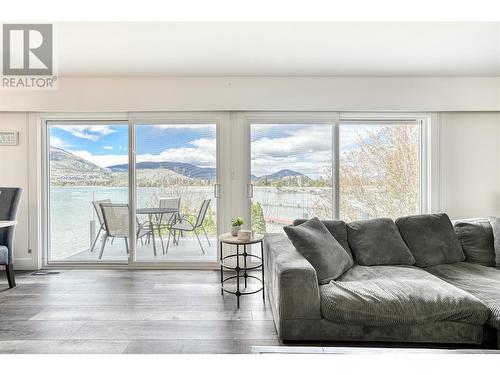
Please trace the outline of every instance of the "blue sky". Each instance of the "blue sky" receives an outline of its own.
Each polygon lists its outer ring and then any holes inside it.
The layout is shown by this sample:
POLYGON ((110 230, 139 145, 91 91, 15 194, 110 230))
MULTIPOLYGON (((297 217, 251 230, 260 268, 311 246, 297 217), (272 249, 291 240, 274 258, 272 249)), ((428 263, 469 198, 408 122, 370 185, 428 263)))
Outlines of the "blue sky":
MULTIPOLYGON (((253 124, 251 134, 251 146, 252 174, 259 176, 276 172, 281 169, 293 169, 314 178, 320 177, 331 166, 332 152, 332 126, 321 124, 253 124)), ((215 167, 215 146, 215 125, 189 125, 137 125, 136 130, 137 161, 175 161, 188 163, 203 167, 215 167)), ((51 145, 65 149, 100 166, 104 167, 128 162, 128 125, 51 125, 50 130, 51 145)), ((357 136, 365 137, 368 131, 378 129, 373 125, 341 126, 341 153, 352 148, 357 136)))
MULTIPOLYGON (((215 167, 215 125, 141 125, 136 127, 136 143, 137 161, 177 161, 189 163, 204 167, 215 167)), ((128 163, 128 125, 67 125, 61 126, 52 125, 50 129, 50 142, 52 146, 59 147, 69 151, 100 166, 108 166, 116 164, 128 163)))

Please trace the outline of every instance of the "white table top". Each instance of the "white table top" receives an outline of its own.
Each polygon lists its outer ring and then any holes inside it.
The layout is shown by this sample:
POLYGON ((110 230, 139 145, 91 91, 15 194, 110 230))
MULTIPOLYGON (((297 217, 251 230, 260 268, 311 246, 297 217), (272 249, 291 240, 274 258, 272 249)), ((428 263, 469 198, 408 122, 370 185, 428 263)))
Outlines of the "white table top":
POLYGON ((0 221, 0 228, 2 228, 16 225, 17 223, 17 221, 0 221))
POLYGON ((253 244, 262 241, 264 236, 259 234, 254 234, 252 238, 248 240, 244 240, 240 239, 239 240, 237 236, 232 236, 231 233, 225 233, 221 235, 220 234, 219 240, 224 243, 230 244, 243 245, 253 244))

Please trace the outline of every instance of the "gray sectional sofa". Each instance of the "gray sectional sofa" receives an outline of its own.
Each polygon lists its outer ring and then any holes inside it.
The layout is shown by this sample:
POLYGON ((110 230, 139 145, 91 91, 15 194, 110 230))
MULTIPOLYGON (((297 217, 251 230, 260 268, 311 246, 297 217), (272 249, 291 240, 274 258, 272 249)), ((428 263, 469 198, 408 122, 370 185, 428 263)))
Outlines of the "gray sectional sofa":
MULTIPOLYGON (((500 220, 490 225, 490 219, 464 220, 452 223, 446 214, 408 216, 394 221, 387 219, 378 219, 348 223, 341 221, 321 221, 333 238, 352 259, 352 266, 335 279, 319 283, 317 261, 309 260, 294 245, 285 234, 266 234, 265 241, 266 288, 279 338, 284 341, 354 341, 477 345, 488 344, 500 346, 500 269, 495 268, 500 260, 500 220)), ((295 220, 294 227, 304 225, 305 220, 295 220)))

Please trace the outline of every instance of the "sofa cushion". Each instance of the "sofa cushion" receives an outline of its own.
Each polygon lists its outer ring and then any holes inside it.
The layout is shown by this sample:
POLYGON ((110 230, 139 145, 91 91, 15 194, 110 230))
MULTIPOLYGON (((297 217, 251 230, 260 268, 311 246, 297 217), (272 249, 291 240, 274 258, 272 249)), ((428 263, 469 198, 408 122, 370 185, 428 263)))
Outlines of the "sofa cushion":
POLYGON ((490 310, 490 315, 487 323, 500 331, 500 270, 493 268, 466 262, 458 262, 460 263, 438 265, 426 268, 428 272, 467 292, 481 300, 490 310))
POLYGON ((402 236, 412 253, 415 260, 415 264, 420 267, 425 267, 438 264, 450 263, 463 261, 465 258, 462 248, 448 215, 443 214, 435 214, 417 215, 398 218, 396 224, 402 236))
MULTIPOLYGON (((347 234, 346 223, 341 220, 321 220, 321 221, 332 235, 342 246, 352 258, 352 253, 348 243, 347 234)), ((292 222, 294 226, 302 224, 308 220, 306 219, 296 219, 292 222)))
POLYGON ((496 267, 500 269, 500 218, 496 217, 490 217, 489 220, 492 227, 493 234, 494 238, 494 244, 496 263, 496 267))
POLYGON ((331 234, 324 225, 318 218, 313 218, 302 224, 297 226, 288 226, 284 227, 285 232, 296 249, 300 253, 309 261, 316 271, 319 283, 322 284, 326 283, 337 278, 353 265, 353 261, 345 250, 331 234))
POLYGON ((322 316, 333 322, 345 324, 358 324, 370 326, 418 325, 442 321, 460 322, 481 325, 488 319, 489 311, 487 307, 472 295, 445 282, 420 269, 409 266, 354 266, 351 270, 347 271, 339 280, 320 286, 322 316))
POLYGON ((467 262, 479 264, 486 266, 495 266, 495 253, 493 231, 489 219, 469 219, 467 220, 459 220, 454 222, 454 229, 461 243, 467 262))
POLYGON ((397 228, 392 219, 384 218, 377 218, 377 219, 357 221, 347 224, 348 241, 354 255, 359 264, 368 266, 373 265, 413 265, 415 260, 402 238, 397 228))

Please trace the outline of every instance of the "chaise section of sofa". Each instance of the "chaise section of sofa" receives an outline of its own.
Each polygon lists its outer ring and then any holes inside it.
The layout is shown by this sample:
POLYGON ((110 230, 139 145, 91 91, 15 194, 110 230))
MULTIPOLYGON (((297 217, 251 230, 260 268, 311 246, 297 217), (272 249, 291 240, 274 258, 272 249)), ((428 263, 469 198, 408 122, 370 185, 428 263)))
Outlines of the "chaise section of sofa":
POLYGON ((473 295, 483 302, 489 308, 490 313, 487 324, 497 330, 498 344, 500 348, 500 270, 482 265, 465 262, 438 265, 426 268, 427 271, 455 286, 473 295))
MULTIPOLYGON (((427 343, 481 344, 483 340, 483 324, 487 317, 487 311, 484 305, 468 294, 457 290, 452 286, 415 267, 386 266, 378 276, 372 272, 378 267, 355 266, 338 281, 348 282, 350 277, 360 280, 371 281, 385 277, 389 279, 404 281, 404 275, 411 272, 413 278, 424 278, 439 289, 443 288, 451 300, 459 296, 467 302, 464 308, 452 311, 448 315, 420 321, 416 318, 405 323, 383 321, 383 319, 373 321, 368 324, 361 324, 362 320, 353 321, 352 323, 338 320, 331 316, 327 319, 325 309, 328 297, 323 285, 320 289, 314 268, 294 247, 284 234, 270 234, 265 237, 266 288, 279 338, 284 341, 373 341, 427 343)), ((410 307, 406 310, 410 315, 410 307)))

